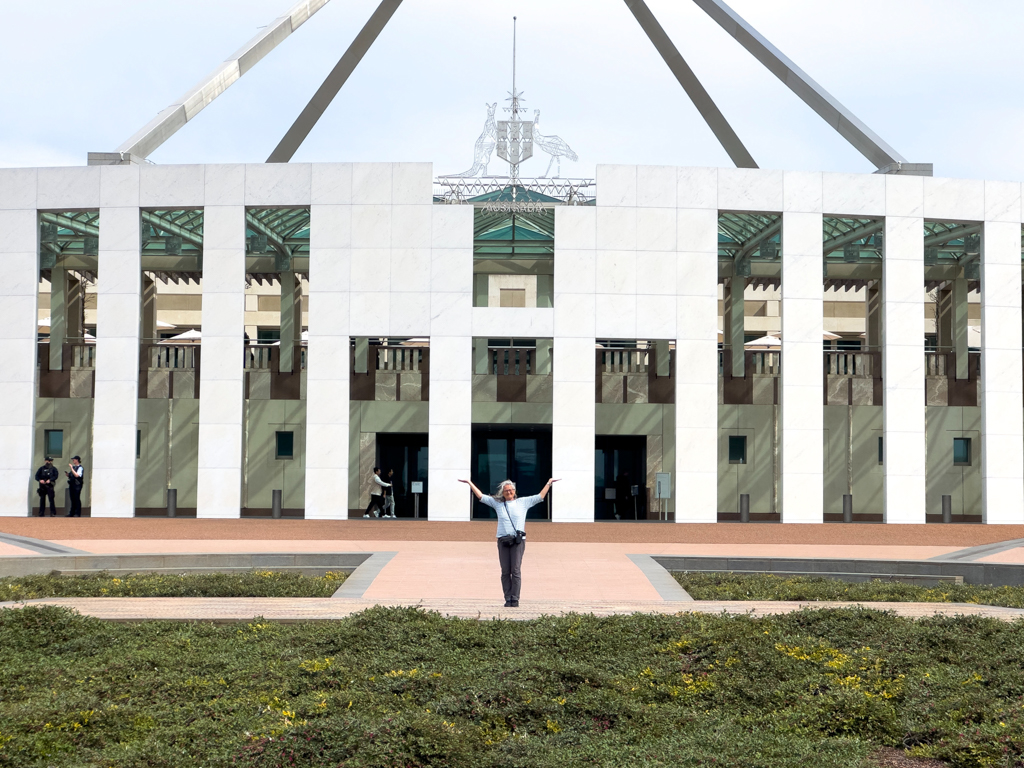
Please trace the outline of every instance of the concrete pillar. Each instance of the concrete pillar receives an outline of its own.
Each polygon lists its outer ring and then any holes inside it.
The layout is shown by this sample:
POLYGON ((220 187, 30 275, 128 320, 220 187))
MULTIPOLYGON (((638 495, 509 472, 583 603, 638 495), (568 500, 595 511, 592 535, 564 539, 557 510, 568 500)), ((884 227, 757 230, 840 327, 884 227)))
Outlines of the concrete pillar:
POLYGON ((781 356, 782 366, 780 386, 781 517, 784 523, 819 523, 823 521, 823 428, 824 424, 822 358, 823 310, 822 261, 822 217, 821 213, 787 212, 783 214, 782 241, 782 331, 781 356))
POLYGON ((203 299, 202 308, 202 360, 200 392, 197 494, 197 516, 201 518, 240 518, 242 476, 244 387, 245 211, 242 205, 207 205, 204 215, 203 299))
POLYGON ((141 334, 144 344, 154 344, 159 335, 157 323, 157 287, 154 280, 145 274, 142 279, 142 325, 141 334))
POLYGON ((488 369, 489 365, 489 360, 487 338, 474 338, 473 343, 473 369, 475 375, 484 375, 490 373, 488 369))
POLYGON ((718 208, 696 207, 700 200, 717 201, 717 186, 714 175, 703 178, 695 174, 689 191, 695 199, 680 199, 677 214, 677 327, 675 381, 675 461, 672 493, 675 500, 675 523, 712 523, 717 521, 718 468, 717 464, 718 426, 718 378, 717 325, 718 321, 717 224, 718 208))
POLYGON ((926 436, 925 428, 924 287, 924 248, 923 219, 918 216, 899 215, 907 211, 921 211, 922 181, 906 177, 888 176, 886 180, 888 198, 905 201, 905 208, 888 207, 884 230, 882 295, 883 307, 883 434, 884 456, 883 479, 883 513, 885 523, 925 523, 925 470, 926 436))
MULTIPOLYGON (((1009 221, 986 221, 983 226, 982 255, 982 374, 979 387, 982 441, 982 513, 984 523, 1024 524, 1024 413, 1021 371, 1022 328, 1020 242, 1021 228, 1019 217, 1003 213, 1009 221)), ((996 198, 995 189, 1017 194, 1017 203, 1008 209, 1020 213, 1019 186, 986 182, 986 200, 996 198)))
POLYGON ((871 351, 880 351, 882 344, 882 297, 879 282, 875 280, 869 283, 865 292, 865 346, 871 351))
POLYGON ((471 460, 472 376, 473 369, 472 332, 473 285, 472 208, 464 206, 433 206, 430 214, 432 228, 431 279, 434 285, 447 287, 449 292, 435 292, 430 297, 430 387, 428 417, 430 451, 428 473, 430 499, 428 515, 431 520, 469 520, 471 513, 470 494, 465 486, 456 480, 470 478, 471 460), (446 280, 441 276, 456 276, 446 280))
POLYGON ((54 371, 62 370, 62 348, 67 336, 68 296, 68 277, 66 271, 63 267, 53 267, 51 271, 50 292, 50 323, 49 346, 49 370, 54 371))
POLYGON ((349 280, 340 277, 350 273, 351 254, 350 241, 351 205, 312 205, 309 274, 309 337, 307 350, 305 515, 307 519, 345 519, 348 515, 350 444, 350 305, 349 280))
POLYGON ((35 418, 37 389, 36 370, 39 264, 38 260, 35 173, 33 168, 31 176, 21 169, 0 172, 0 188, 5 188, 8 198, 22 197, 23 209, 0 209, 0 256, 4 271, 0 286, 0 313, 4 330, 0 338, 0 360, 4 361, 3 378, 0 382, 0 399, 5 405, 0 411, 0 516, 26 516, 39 498, 29 491, 33 485, 35 418))
POLYGON ((936 340, 937 352, 947 353, 953 350, 953 292, 949 282, 945 282, 936 292, 936 340))
POLYGON ((963 276, 959 276, 953 281, 952 292, 952 326, 953 344, 956 361, 956 379, 965 381, 968 377, 968 282, 963 276))
POLYGON ((294 271, 286 271, 279 274, 281 293, 280 320, 280 372, 293 372, 295 354, 295 350, 301 343, 302 309, 302 294, 301 281, 294 271))
POLYGON ((744 349, 745 331, 744 320, 745 302, 744 295, 746 284, 746 278, 741 276, 732 276, 724 288, 723 339, 730 346, 732 362, 730 372, 733 378, 743 378, 745 374, 745 364, 744 349))
MULTIPOLYGON (((140 209, 136 206, 100 208, 97 298, 97 329, 92 468, 86 479, 91 496, 92 517, 133 517, 135 510, 136 441, 140 337, 141 291, 140 209)), ((134 176, 135 200, 138 194, 138 168, 112 166, 104 169, 101 178, 134 176)))

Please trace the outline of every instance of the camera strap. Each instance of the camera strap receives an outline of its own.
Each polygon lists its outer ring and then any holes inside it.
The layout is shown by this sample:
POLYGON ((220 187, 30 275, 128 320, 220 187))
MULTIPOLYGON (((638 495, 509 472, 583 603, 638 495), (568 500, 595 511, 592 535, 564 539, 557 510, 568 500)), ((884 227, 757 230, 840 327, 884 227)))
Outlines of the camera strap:
POLYGON ((516 528, 514 523, 507 507, 507 502, 503 501, 503 505, 510 523, 513 533, 509 536, 516 538, 518 544, 519 535, 521 532, 516 528))

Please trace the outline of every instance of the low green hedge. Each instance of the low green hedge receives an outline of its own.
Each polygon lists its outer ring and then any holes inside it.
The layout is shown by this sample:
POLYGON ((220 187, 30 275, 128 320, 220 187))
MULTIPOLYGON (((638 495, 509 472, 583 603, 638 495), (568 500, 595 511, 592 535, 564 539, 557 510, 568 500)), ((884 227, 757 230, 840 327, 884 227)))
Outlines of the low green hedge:
POLYGON ((516 622, 451 619, 413 609, 375 608, 341 621, 287 625, 261 621, 229 625, 152 622, 106 623, 53 606, 0 610, 0 766, 54 768, 267 768, 285 766, 480 768, 547 768, 663 766, 751 768, 865 768, 879 763, 871 755, 887 745, 958 768, 1020 765, 1024 758, 1024 624, 969 617, 908 620, 868 609, 810 610, 769 618, 697 614, 596 617, 576 615, 516 622))
POLYGON ((149 574, 145 573, 122 576, 114 576, 106 572, 77 576, 48 574, 0 579, 0 601, 17 601, 49 597, 330 597, 346 579, 346 573, 330 572, 320 577, 309 577, 297 573, 270 571, 246 571, 233 573, 149 574))
POLYGON ((676 572, 672 575, 695 600, 748 600, 942 602, 971 603, 1019 608, 1024 608, 1024 587, 973 585, 946 583, 933 587, 879 580, 853 583, 828 578, 799 576, 785 577, 763 574, 709 573, 676 572))

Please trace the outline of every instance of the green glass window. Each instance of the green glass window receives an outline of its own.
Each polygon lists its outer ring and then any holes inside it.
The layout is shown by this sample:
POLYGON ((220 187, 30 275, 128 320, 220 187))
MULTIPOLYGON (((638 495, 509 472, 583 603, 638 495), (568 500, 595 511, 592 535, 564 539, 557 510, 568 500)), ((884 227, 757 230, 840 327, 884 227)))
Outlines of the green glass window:
POLYGON ((884 453, 883 444, 883 437, 878 437, 878 445, 877 449, 878 457, 878 464, 881 465, 883 464, 884 453))
POLYGON ((953 438, 953 460, 954 466, 971 466, 972 461, 971 442, 971 438, 953 438))
POLYGON ((291 431, 276 431, 276 459, 292 459, 294 455, 294 433, 291 431))
POLYGON ((54 458, 58 458, 63 456, 63 430, 45 430, 44 435, 44 440, 45 454, 54 458))
POLYGON ((747 444, 746 436, 728 436, 729 464, 746 464, 747 444))

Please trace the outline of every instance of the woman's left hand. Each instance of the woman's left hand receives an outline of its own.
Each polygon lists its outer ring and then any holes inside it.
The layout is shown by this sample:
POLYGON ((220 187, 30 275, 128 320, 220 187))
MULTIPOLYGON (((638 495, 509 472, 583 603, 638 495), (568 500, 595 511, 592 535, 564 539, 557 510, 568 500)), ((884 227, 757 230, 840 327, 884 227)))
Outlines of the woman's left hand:
POLYGON ((550 478, 547 482, 547 486, 548 484, 549 486, 555 482, 557 482, 561 480, 560 479, 550 478))

